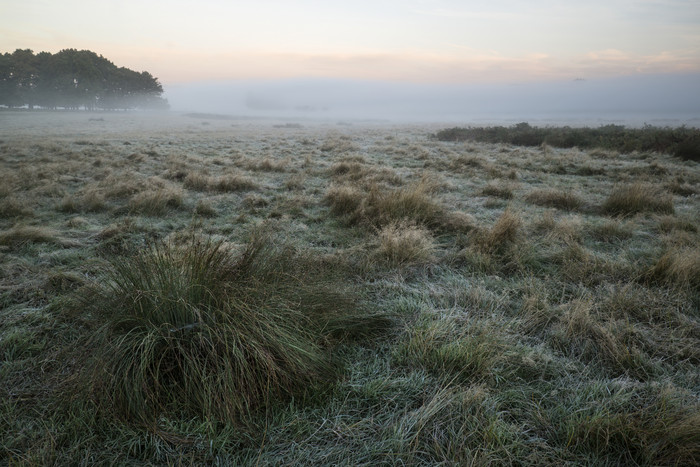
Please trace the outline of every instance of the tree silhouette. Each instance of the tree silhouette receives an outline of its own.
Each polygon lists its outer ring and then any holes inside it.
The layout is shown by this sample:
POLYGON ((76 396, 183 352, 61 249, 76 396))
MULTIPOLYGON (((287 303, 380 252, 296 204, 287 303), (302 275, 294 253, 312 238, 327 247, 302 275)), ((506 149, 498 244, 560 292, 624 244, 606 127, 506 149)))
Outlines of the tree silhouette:
POLYGON ((19 49, 12 53, 0 54, 0 104, 11 108, 27 106, 31 109, 37 107, 52 109, 110 109, 154 108, 163 109, 168 107, 167 100, 161 97, 163 90, 157 78, 145 71, 140 73, 123 67, 118 67, 102 56, 87 50, 66 49, 54 54, 42 52, 35 55, 31 49, 19 49))

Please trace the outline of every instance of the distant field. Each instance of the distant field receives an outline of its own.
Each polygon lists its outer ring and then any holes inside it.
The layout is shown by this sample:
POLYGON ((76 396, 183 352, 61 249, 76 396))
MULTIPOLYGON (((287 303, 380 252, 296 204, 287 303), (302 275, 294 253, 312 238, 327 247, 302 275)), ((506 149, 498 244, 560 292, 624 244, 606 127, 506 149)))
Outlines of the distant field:
POLYGON ((253 465, 698 465, 700 455, 700 164, 690 160, 637 147, 555 146, 550 140, 528 145, 438 137, 445 126, 227 119, 201 114, 0 112, 0 463, 13 465, 190 464, 253 465))

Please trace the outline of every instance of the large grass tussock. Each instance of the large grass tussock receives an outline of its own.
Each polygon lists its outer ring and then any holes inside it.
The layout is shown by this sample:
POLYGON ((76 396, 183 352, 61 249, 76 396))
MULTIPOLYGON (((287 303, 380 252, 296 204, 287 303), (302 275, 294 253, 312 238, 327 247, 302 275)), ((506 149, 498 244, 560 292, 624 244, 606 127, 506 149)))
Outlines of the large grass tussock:
POLYGON ((86 305, 103 318, 104 324, 92 341, 92 355, 83 381, 106 408, 122 418, 153 424, 161 413, 172 411, 217 420, 240 421, 250 412, 275 400, 302 393, 317 383, 331 380, 336 373, 327 347, 333 333, 353 322, 354 302, 319 276, 312 265, 288 251, 277 249, 267 236, 257 236, 240 252, 234 253, 221 243, 195 239, 181 246, 170 243, 153 246, 138 256, 113 260, 106 285, 94 287, 86 296, 86 305))

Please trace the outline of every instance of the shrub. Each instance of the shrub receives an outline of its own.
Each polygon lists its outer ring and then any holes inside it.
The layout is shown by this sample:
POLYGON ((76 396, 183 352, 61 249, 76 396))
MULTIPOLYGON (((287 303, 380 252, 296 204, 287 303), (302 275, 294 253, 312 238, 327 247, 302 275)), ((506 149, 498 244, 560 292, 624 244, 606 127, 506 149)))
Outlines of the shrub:
POLYGON ((166 411, 217 420, 240 422, 252 411, 277 399, 302 393, 315 384, 331 380, 336 372, 327 348, 330 339, 352 331, 361 323, 364 334, 376 329, 381 320, 358 315, 355 303, 321 266, 294 254, 290 249, 276 249, 268 235, 255 235, 245 248, 235 254, 222 244, 194 238, 181 246, 171 243, 156 244, 137 256, 113 259, 104 285, 95 284, 81 293, 83 305, 104 323, 88 345, 91 352, 79 383, 88 388, 103 409, 110 411, 117 417, 150 425, 166 411))
POLYGON ((491 127, 477 127, 444 129, 434 134, 437 139, 443 141, 475 141, 493 143, 504 143, 532 147, 544 145, 563 148, 599 148, 623 152, 642 151, 665 152, 687 160, 698 160, 700 156, 700 130, 686 127, 674 128, 663 128, 648 126, 640 129, 626 128, 620 125, 606 125, 596 128, 547 127, 543 128, 532 126, 524 122, 508 127, 499 126, 491 127))
POLYGON ((605 201, 602 207, 605 213, 616 215, 630 215, 645 212, 655 212, 669 214, 673 214, 674 210, 673 201, 671 196, 662 192, 653 186, 640 183, 636 183, 628 185, 616 187, 605 201))
POLYGON ((689 138, 679 144, 678 145, 674 153, 675 156, 685 160, 700 162, 700 137, 696 137, 694 138, 689 138))

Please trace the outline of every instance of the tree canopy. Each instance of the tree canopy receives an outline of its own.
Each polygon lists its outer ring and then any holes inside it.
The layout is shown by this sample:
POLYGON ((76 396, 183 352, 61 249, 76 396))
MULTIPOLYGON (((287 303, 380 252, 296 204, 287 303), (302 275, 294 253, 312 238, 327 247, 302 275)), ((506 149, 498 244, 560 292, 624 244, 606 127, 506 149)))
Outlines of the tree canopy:
POLYGON ((42 52, 36 54, 30 49, 17 49, 16 52, 0 54, 0 105, 12 107, 80 109, 93 110, 97 109, 168 108, 167 100, 161 97, 163 89, 157 78, 145 71, 137 72, 124 67, 118 67, 102 56, 87 50, 66 49, 54 54, 42 52))

